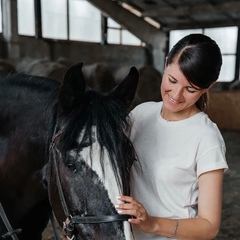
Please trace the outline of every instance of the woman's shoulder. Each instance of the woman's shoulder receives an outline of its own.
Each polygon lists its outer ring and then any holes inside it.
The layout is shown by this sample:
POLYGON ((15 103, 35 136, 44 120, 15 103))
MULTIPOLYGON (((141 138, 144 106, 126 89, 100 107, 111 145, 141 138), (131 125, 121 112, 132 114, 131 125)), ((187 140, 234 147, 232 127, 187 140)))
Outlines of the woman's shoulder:
POLYGON ((196 122, 195 123, 197 129, 199 129, 198 133, 201 139, 201 143, 204 143, 207 149, 207 146, 211 146, 215 145, 220 146, 225 146, 225 143, 220 130, 215 122, 214 122, 209 118, 207 114, 202 112, 202 113, 197 116, 198 118, 196 122))
POLYGON ((202 114, 199 114, 200 119, 199 124, 202 128, 203 129, 210 134, 220 134, 220 131, 216 123, 211 119, 209 117, 206 113, 202 112, 202 114))

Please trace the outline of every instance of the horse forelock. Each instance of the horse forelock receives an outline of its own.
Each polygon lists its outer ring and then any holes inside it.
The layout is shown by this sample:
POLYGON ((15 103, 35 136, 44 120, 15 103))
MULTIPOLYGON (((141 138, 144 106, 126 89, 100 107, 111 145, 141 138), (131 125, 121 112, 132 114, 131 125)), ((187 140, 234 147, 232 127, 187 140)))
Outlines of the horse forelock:
MULTIPOLYGON (((125 194, 129 193, 129 181, 130 167, 135 159, 135 155, 133 147, 127 135, 129 125, 126 117, 127 115, 127 111, 124 106, 124 105, 118 102, 107 95, 101 94, 92 90, 90 90, 85 93, 82 103, 78 108, 73 110, 70 114, 63 119, 63 123, 66 127, 66 128, 62 137, 62 150, 65 152, 75 148, 77 153, 87 141, 90 146, 95 142, 96 137, 100 147, 100 153, 99 160, 100 158, 102 168, 104 169, 104 150, 108 154, 111 164, 113 170, 117 179, 117 181, 122 190, 125 194)), ((91 156, 94 156, 91 151, 91 156)))

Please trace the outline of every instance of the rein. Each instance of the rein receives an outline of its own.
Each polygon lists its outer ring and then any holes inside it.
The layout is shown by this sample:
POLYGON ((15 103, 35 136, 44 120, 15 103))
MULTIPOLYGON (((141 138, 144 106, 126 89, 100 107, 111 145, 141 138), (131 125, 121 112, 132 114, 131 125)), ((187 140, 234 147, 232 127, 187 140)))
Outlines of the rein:
POLYGON ((52 141, 50 147, 50 154, 52 151, 52 160, 56 174, 57 187, 60 199, 60 200, 66 219, 63 223, 63 229, 66 235, 67 239, 71 240, 76 239, 75 234, 74 236, 75 225, 80 224, 91 224, 108 223, 117 222, 128 221, 128 219, 132 217, 129 215, 122 215, 116 214, 116 215, 94 216, 72 216, 67 206, 65 198, 61 184, 61 181, 59 171, 56 160, 57 157, 60 153, 56 146, 56 139, 58 139, 60 135, 64 132, 64 128, 63 128, 53 135, 52 141))
POLYGON ((10 238, 10 237, 14 240, 18 240, 17 234, 21 233, 22 229, 15 229, 14 231, 8 219, 1 203, 0 204, 0 215, 2 220, 5 225, 6 228, 8 232, 2 235, 2 238, 7 239, 5 238, 10 238))

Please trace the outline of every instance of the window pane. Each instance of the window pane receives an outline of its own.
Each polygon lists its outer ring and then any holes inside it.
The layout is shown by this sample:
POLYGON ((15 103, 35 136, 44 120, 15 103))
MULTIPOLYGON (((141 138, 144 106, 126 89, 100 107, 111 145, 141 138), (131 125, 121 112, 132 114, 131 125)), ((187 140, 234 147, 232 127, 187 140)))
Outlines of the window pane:
POLYGON ((67 39, 67 5, 66 0, 41 0, 42 12, 42 31, 43 37, 49 38, 60 39, 67 39))
POLYGON ((182 38, 187 35, 194 33, 201 33, 204 31, 201 29, 188 29, 186 30, 176 30, 170 31, 169 50, 170 49, 182 38))
POLYGON ((34 0, 18 0, 17 3, 18 24, 18 33, 21 35, 35 36, 35 25, 34 6, 34 0))
POLYGON ((115 44, 120 44, 120 30, 114 29, 108 29, 108 43, 115 44))
POLYGON ((111 18, 107 18, 108 26, 110 28, 121 28, 121 25, 116 22, 112 19, 111 18))
POLYGON ((122 44, 131 45, 139 45, 137 46, 141 45, 141 40, 140 40, 135 36, 133 34, 126 30, 122 30, 122 44))
POLYGON ((221 50, 222 54, 226 54, 226 53, 230 54, 234 54, 236 53, 237 39, 237 34, 238 28, 236 27, 224 27, 222 28, 213 28, 205 29, 204 32, 207 35, 217 42, 221 50))
POLYGON ((2 32, 2 1, 0 0, 0 32, 2 32))
POLYGON ((220 74, 219 79, 220 82, 227 82, 232 81, 234 80, 235 72, 235 63, 236 59, 235 55, 231 55, 233 56, 223 56, 223 63, 220 74))
POLYGON ((92 42, 100 42, 101 40, 101 12, 85 0, 71 0, 69 1, 70 23, 70 34, 69 38, 72 40, 76 40, 92 42))

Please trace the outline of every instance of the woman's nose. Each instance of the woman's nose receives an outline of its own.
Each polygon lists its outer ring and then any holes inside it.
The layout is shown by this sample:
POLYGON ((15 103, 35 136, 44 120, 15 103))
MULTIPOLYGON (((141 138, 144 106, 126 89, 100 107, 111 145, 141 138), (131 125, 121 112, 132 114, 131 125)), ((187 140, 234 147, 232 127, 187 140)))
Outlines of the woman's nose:
POLYGON ((183 91, 184 90, 180 87, 176 86, 173 90, 172 88, 172 97, 176 100, 177 100, 182 97, 183 91))

